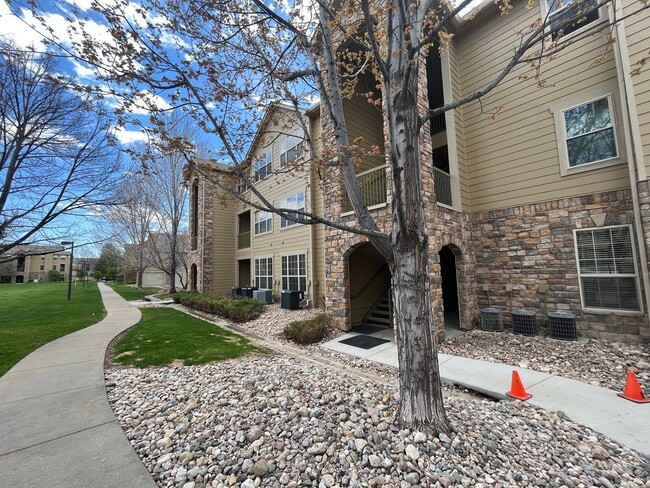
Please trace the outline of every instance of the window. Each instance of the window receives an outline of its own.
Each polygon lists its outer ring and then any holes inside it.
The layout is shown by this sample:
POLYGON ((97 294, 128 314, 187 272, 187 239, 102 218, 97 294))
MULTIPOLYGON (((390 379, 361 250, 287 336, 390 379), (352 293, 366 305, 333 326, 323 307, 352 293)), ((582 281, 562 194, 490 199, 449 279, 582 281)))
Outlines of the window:
POLYGON ((282 256, 282 290, 296 290, 305 291, 307 290, 306 263, 306 254, 298 254, 294 255, 282 256))
POLYGON ((272 155, 271 150, 261 155, 254 163, 255 177, 255 182, 265 178, 271 174, 272 166, 272 155))
POLYGON ((65 270, 65 264, 60 264, 60 272, 64 272, 65 270))
POLYGON ((55 270, 56 272, 57 268, 56 264, 55 263, 52 268, 52 270, 55 270))
POLYGON ((44 271, 44 265, 41 264, 40 267, 40 271, 44 271))
POLYGON ((562 121, 564 125, 564 131, 566 147, 566 153, 569 167, 576 167, 586 164, 608 160, 618 157, 618 153, 612 113, 610 96, 608 96, 571 108, 562 112, 562 121))
MULTIPOLYGON (((281 208, 285 208, 294 209, 302 211, 306 210, 305 209, 305 203, 304 192, 299 193, 282 199, 281 204, 281 208)), ((297 222, 294 222, 281 217, 281 228, 285 228, 290 226, 297 225, 297 222)), ((290 213, 291 216, 299 217, 301 216, 295 213, 290 213)))
POLYGON ((597 5, 597 0, 546 0, 546 5, 548 13, 549 27, 553 30, 558 29, 552 36, 554 40, 578 30, 599 19, 599 14, 598 9, 591 10, 597 5), (581 15, 582 12, 590 11, 587 15, 581 15), (570 19, 577 19, 577 20, 569 22, 570 19))
POLYGON ((640 310, 635 252, 630 226, 614 226, 609 227, 575 230, 575 242, 583 308, 590 308, 635 311, 640 310))
POLYGON ((270 257, 267 258, 259 258, 255 259, 255 286, 261 289, 273 289, 273 259, 270 257))
POLYGON ((290 146, 285 151, 284 149, 280 156, 280 162, 281 166, 285 164, 293 161, 302 157, 304 153, 304 149, 302 141, 301 141, 296 144, 292 144, 294 140, 286 139, 284 145, 290 146))
POLYGON ((271 212, 263 211, 257 211, 255 214, 255 235, 271 232, 273 228, 272 223, 273 215, 271 212))

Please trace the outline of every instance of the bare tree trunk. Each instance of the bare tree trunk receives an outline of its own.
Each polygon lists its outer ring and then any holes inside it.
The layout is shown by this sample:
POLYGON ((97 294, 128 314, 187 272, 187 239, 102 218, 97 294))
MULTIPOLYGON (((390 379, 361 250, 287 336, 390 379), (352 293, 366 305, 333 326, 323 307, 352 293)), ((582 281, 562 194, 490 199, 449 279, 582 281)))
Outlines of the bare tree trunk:
POLYGON ((176 274, 177 258, 176 254, 177 250, 178 232, 178 226, 174 223, 172 223, 172 231, 170 237, 170 250, 169 273, 169 277, 170 281, 169 286, 169 294, 176 294, 176 274))
MULTIPOLYGON (((418 83, 419 57, 409 52, 410 47, 419 37, 415 29, 396 28, 394 32, 393 44, 396 50, 389 67, 391 83, 384 82, 384 92, 392 173, 392 259, 388 260, 392 275, 392 293, 394 308, 394 317, 398 339, 399 379, 401 399, 399 418, 402 425, 427 432, 436 433, 451 431, 445 412, 443 403, 429 285, 429 250, 425 224, 423 189, 420 159, 420 124, 417 104, 418 98, 418 83)), ((392 25, 400 25, 401 19, 399 9, 395 9, 392 25)), ((412 12, 401 12, 401 17, 412 12)))
POLYGON ((395 262, 391 265, 392 279, 393 314, 397 335, 398 345, 400 402, 399 419, 402 424, 411 428, 436 434, 442 432, 449 433, 450 429, 444 410, 439 371, 428 281, 428 262, 429 256, 426 236, 419 242, 413 241, 402 247, 401 252, 395 254, 395 262))

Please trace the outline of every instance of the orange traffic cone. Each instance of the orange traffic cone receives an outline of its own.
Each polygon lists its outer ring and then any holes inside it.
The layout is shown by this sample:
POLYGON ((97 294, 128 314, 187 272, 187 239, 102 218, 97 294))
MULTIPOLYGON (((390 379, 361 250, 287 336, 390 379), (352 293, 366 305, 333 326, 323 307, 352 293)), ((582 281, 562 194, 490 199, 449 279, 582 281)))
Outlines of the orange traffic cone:
POLYGON ((512 373, 511 386, 511 390, 505 393, 509 396, 523 401, 524 401, 532 397, 532 395, 526 392, 519 376, 518 372, 513 370, 512 373))
POLYGON ((620 397, 637 403, 650 403, 650 398, 645 398, 639 384, 637 379, 633 371, 628 371, 626 381, 624 392, 616 394, 620 397))

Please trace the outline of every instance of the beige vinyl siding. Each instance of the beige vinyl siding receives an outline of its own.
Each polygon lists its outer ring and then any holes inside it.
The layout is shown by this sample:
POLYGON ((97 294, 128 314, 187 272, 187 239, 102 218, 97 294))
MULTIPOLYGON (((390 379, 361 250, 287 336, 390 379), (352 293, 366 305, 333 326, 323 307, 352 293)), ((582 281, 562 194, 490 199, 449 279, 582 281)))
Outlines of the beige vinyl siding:
POLYGON ((385 160, 383 154, 384 150, 383 117, 381 110, 367 102, 365 97, 356 96, 351 99, 344 102, 344 112, 349 135, 350 143, 354 145, 356 139, 363 138, 359 145, 364 152, 371 152, 371 148, 374 146, 378 147, 382 156, 373 156, 363 157, 356 168, 356 172, 359 173, 384 164, 385 160))
MULTIPOLYGON (((467 160, 465 144, 465 131, 462 107, 454 110, 454 116, 455 124, 458 174, 461 198, 461 208, 465 211, 470 211, 471 207, 469 192, 469 184, 467 168, 467 160)), ((449 47, 451 90, 452 100, 458 100, 461 96, 462 92, 460 82, 460 77, 456 44, 452 42, 449 47)))
MULTIPOLYGON (((596 65, 592 64, 603 45, 602 38, 595 37, 576 41, 556 59, 544 65, 542 76, 547 82, 547 88, 538 88, 534 79, 520 80, 520 76, 531 75, 529 67, 520 65, 496 88, 481 100, 465 105, 462 110, 464 125, 464 147, 467 164, 467 184, 472 211, 481 211, 617 189, 629 186, 625 164, 561 176, 554 116, 550 109, 558 110, 588 101, 584 97, 594 88, 616 94, 616 69, 613 54, 609 52, 603 63, 596 65), (492 121, 490 112, 499 107, 499 112, 492 121)), ((470 29, 459 33, 454 39, 459 66, 461 96, 465 96, 483 87, 496 77, 512 54, 517 43, 516 31, 523 29, 539 16, 539 6, 527 10, 525 2, 515 2, 513 11, 507 16, 487 15, 473 23, 470 29)), ((623 146, 620 115, 617 110, 616 118, 620 152, 623 146)))
MULTIPOLYGON (((650 30, 650 13, 647 9, 635 15, 631 15, 642 7, 640 2, 626 1, 623 5, 625 16, 630 15, 624 22, 627 39, 630 65, 633 70, 637 67, 636 63, 650 56, 649 34, 650 30)), ((632 76, 632 80, 641 137, 641 142, 646 170, 650 175, 650 65, 646 64, 637 75, 632 76)))
MULTIPOLYGON (((321 223, 312 227, 313 243, 313 279, 314 289, 313 306, 320 308, 324 307, 323 301, 326 291, 326 286, 324 236, 324 227, 321 223)), ((312 169, 310 187, 314 213, 322 216, 324 211, 323 202, 323 194, 316 171, 312 169)), ((314 147, 317 157, 320 153, 321 127, 321 122, 320 117, 315 116, 310 119, 310 129, 311 137, 314 142, 314 147)))
POLYGON ((236 275, 235 268, 233 264, 235 258, 234 253, 237 235, 236 228, 236 204, 229 198, 216 198, 213 202, 213 221, 212 236, 213 248, 211 253, 212 277, 212 292, 225 295, 229 295, 231 291, 231 287, 236 285, 236 275))
MULTIPOLYGON (((281 293, 281 255, 306 253, 308 294, 312 293, 313 283, 310 283, 313 254, 311 247, 311 226, 297 224, 289 227, 281 228, 281 216, 273 214, 273 231, 255 236, 255 214, 257 210, 240 203, 238 207, 238 214, 250 208, 251 214, 251 248, 235 251, 236 259, 251 259, 251 285, 254 281, 255 258, 273 257, 273 279, 276 296, 281 293)), ((305 196, 306 209, 312 208, 312 199, 309 186, 309 153, 306 151, 304 159, 304 172, 301 168, 284 173, 277 173, 255 183, 256 189, 271 203, 277 207, 281 206, 282 199, 303 192, 305 196)), ((258 155, 272 148, 272 172, 281 170, 280 159, 283 136, 276 133, 287 132, 288 119, 276 114, 270 118, 261 134, 257 149, 252 152, 252 161, 258 155)), ((260 202, 250 191, 247 195, 254 202, 260 202)), ((236 214, 232 221, 236 221, 236 214)), ((234 249, 237 243, 233 243, 234 249)))

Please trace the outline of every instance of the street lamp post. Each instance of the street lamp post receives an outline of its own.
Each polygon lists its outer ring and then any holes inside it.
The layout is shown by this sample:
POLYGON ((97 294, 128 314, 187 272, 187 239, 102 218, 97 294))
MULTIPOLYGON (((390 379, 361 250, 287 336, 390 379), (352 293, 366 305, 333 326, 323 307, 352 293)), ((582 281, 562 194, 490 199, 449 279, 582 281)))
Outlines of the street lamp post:
POLYGON ((69 268, 69 274, 68 289, 67 298, 69 302, 71 299, 72 277, 73 260, 74 248, 74 241, 64 241, 60 243, 62 244, 60 245, 71 245, 70 263, 69 268))

